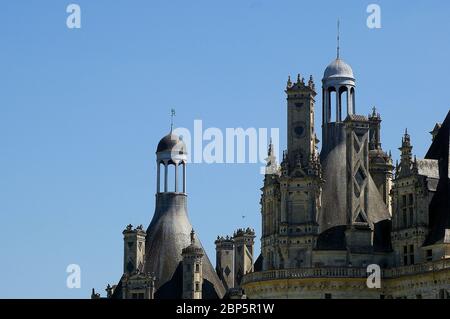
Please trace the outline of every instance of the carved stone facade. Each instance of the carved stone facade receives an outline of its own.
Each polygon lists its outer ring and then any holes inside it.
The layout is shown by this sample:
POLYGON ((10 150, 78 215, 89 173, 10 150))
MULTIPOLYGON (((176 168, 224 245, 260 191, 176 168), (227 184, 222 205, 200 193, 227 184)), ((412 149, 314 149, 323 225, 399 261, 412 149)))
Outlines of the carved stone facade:
MULTIPOLYGON (((155 285, 155 277, 151 275, 142 273, 138 270, 131 273, 124 274, 121 280, 122 299, 154 299, 155 285)), ((110 298, 113 295, 114 291, 109 292, 107 287, 107 294, 110 298)))
MULTIPOLYGON (((157 189, 154 215, 146 232, 141 225, 135 228, 129 224, 123 232, 124 238, 124 273, 117 285, 107 287, 107 298, 119 299, 212 299, 223 298, 226 292, 223 284, 217 275, 197 236, 196 236, 187 214, 186 171, 187 154, 185 145, 180 137, 171 132, 161 139, 157 147, 156 155, 157 165, 157 189), (169 177, 169 170, 173 170, 174 181, 170 184, 169 177)), ((92 298, 98 298, 101 296, 93 291, 92 298)))
MULTIPOLYGON (((232 236, 218 237, 216 241, 216 265, 214 269, 191 225, 187 213, 186 172, 187 153, 183 140, 171 132, 160 141, 157 148, 157 190, 154 216, 145 232, 142 226, 134 228, 129 224, 123 232, 124 244, 123 274, 117 285, 106 287, 107 298, 169 299, 254 298, 450 298, 450 185, 449 164, 450 112, 442 124, 436 124, 432 132, 432 144, 424 160, 413 157, 411 136, 405 131, 400 149, 402 160, 393 167, 391 154, 381 148, 381 115, 374 110, 368 117, 356 113, 356 80, 351 67, 338 57, 326 68, 322 82, 322 146, 319 154, 315 125, 315 108, 316 88, 312 75, 307 82, 299 74, 295 83, 289 77, 285 92, 287 96, 287 148, 278 166, 272 141, 269 147, 260 203, 262 224, 261 254, 255 261, 254 240, 256 236, 253 229, 238 229, 232 236), (378 265, 381 287, 368 288, 368 266, 378 265), (174 170, 174 189, 169 189, 168 170, 174 170)), ((94 290, 91 298, 101 298, 94 290)))
POLYGON ((235 280, 234 267, 234 243, 233 239, 228 236, 224 237, 218 237, 215 242, 216 248, 216 271, 219 277, 227 290, 233 288, 235 280))
POLYGON ((236 288, 241 287, 241 282, 243 276, 254 271, 253 264, 253 250, 255 234, 254 230, 248 229, 239 229, 235 232, 233 237, 234 245, 234 271, 235 275, 234 286, 236 288))
POLYGON ((287 88, 288 148, 279 167, 273 154, 273 146, 269 145, 266 171, 261 198, 262 228, 261 249, 262 267, 255 267, 255 272, 244 276, 242 286, 248 298, 448 298, 450 291, 450 224, 448 159, 449 155, 450 112, 443 124, 436 125, 432 132, 434 142, 424 160, 413 159, 410 135, 406 133, 402 140, 400 164, 396 164, 394 180, 391 153, 387 154, 381 147, 381 115, 374 110, 368 117, 356 114, 356 81, 350 66, 338 58, 326 68, 323 80, 322 136, 323 140, 320 161, 317 155, 314 128, 314 84, 312 78, 306 86, 301 76, 294 84, 289 78, 287 88), (367 283, 367 266, 376 264, 380 267, 381 289, 370 289, 367 283), (347 112, 346 118, 342 114, 345 108, 347 112))
POLYGON ((191 232, 191 245, 190 245, 182 250, 183 262, 183 299, 202 299, 203 275, 203 266, 202 261, 204 254, 203 250, 196 242, 194 229, 191 232))
POLYGON ((252 299, 423 299, 450 299, 450 260, 442 260, 414 266, 402 267, 383 271, 380 289, 370 289, 367 285, 367 273, 366 268, 321 268, 281 270, 262 272, 256 272, 244 277, 245 294, 252 299))

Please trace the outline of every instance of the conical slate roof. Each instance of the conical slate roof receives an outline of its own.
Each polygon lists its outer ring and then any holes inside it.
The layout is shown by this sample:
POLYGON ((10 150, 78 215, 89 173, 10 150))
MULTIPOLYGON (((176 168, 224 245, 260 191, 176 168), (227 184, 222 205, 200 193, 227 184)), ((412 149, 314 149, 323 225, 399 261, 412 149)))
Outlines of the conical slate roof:
POLYGON ((450 156, 449 150, 450 144, 450 111, 449 111, 426 155, 426 159, 433 160, 438 160, 439 170, 439 180, 436 188, 436 192, 429 206, 429 215, 430 231, 425 242, 425 246, 441 243, 445 243, 450 242, 450 156))
MULTIPOLYGON (((185 194, 173 193, 161 193, 156 195, 156 204, 155 213, 147 231, 146 243, 145 272, 152 273, 156 276, 156 280, 155 284, 156 288, 155 298, 166 299, 176 299, 181 298, 182 292, 182 250, 191 245, 191 232, 193 228, 189 220, 187 213, 187 197, 185 194)), ((216 273, 208 257, 204 253, 203 260, 203 299, 222 298, 225 292, 223 285, 216 273)), ((196 243, 204 252, 203 247, 197 236, 196 243)))

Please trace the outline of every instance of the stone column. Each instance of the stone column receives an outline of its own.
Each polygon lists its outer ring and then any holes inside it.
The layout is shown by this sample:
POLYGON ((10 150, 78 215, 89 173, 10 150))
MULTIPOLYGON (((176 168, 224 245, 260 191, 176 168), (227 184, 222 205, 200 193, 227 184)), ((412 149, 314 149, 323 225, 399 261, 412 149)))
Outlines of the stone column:
POLYGON ((324 115, 326 119, 326 123, 329 123, 330 121, 330 95, 329 90, 330 89, 326 88, 325 97, 325 115, 324 115))
POLYGON ((284 186, 281 186, 281 223, 283 223, 287 222, 287 213, 286 196, 286 190, 284 186))
POLYGON ((325 125, 327 117, 326 116, 327 112, 326 111, 327 104, 326 103, 326 90, 324 87, 322 90, 322 98, 323 96, 322 103, 322 125, 325 125))
POLYGON ((336 92, 336 122, 340 122, 341 113, 340 110, 340 99, 339 88, 337 87, 335 88, 336 92))
POLYGON ((158 160, 157 165, 157 193, 160 193, 160 163, 158 160))
POLYGON ((353 112, 351 110, 351 103, 350 98, 351 100, 350 88, 351 87, 347 86, 347 115, 353 114, 353 112))
POLYGON ((186 162, 183 162, 183 193, 186 193, 186 162))
POLYGON ((176 162, 174 163, 175 171, 175 190, 174 190, 177 194, 178 190, 178 162, 176 162))
POLYGON ((354 89, 352 95, 351 93, 352 99, 352 111, 354 115, 356 113, 355 106, 355 95, 356 91, 354 89))
POLYGON ((165 171, 164 182, 164 192, 168 193, 168 162, 165 161, 164 164, 165 171))

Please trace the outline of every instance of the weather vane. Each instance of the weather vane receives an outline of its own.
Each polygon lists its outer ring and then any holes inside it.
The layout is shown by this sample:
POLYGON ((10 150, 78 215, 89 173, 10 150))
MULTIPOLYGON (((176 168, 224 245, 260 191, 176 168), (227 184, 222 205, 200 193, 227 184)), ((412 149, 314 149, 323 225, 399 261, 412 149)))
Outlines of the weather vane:
POLYGON ((173 120, 176 115, 175 109, 173 107, 171 110, 171 133, 173 129, 173 122, 174 122, 173 120))

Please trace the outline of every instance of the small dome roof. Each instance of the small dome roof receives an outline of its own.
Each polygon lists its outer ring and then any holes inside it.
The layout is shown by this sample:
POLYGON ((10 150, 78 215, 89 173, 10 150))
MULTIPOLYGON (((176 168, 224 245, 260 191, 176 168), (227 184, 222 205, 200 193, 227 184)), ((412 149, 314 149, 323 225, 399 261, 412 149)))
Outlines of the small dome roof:
POLYGON ((324 79, 336 77, 339 77, 354 78, 354 76, 352 68, 345 62, 342 59, 338 58, 329 64, 324 73, 324 79))
POLYGON ((179 136, 171 132, 162 138, 158 144, 157 149, 157 153, 164 152, 166 152, 179 151, 181 155, 186 153, 186 148, 185 144, 179 136))

